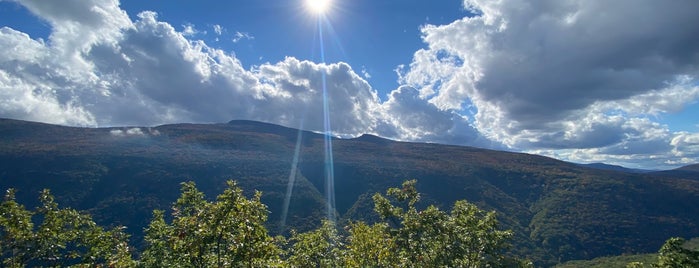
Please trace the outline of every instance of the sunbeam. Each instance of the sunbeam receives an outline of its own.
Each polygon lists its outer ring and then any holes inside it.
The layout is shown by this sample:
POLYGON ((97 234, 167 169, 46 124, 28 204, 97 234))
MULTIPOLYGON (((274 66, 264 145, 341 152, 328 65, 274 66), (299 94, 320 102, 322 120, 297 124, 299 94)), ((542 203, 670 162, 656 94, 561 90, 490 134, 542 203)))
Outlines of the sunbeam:
MULTIPOLYGON (((327 81, 325 70, 321 74, 323 98, 324 129, 325 165, 325 191, 327 202, 327 217, 330 222, 335 223, 335 200, 334 177, 334 168, 332 146, 332 141, 329 108, 329 102, 327 86, 327 81)), ((322 16, 318 16, 318 25, 321 62, 325 65, 325 54, 323 33, 322 20, 322 16)))
POLYGON ((283 232, 285 228, 292 194, 295 183, 297 172, 298 163, 302 138, 303 138, 303 120, 302 118, 298 132, 297 137, 296 145, 292 161, 290 175, 289 173, 287 188, 282 210, 280 229, 280 232, 283 232))

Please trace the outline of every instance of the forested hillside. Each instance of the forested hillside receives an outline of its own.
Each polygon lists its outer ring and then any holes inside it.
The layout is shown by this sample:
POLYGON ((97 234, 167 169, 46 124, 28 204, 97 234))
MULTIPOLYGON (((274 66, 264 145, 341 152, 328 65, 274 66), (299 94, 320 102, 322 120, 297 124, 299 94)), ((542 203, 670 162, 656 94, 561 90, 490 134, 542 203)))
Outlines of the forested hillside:
MULTIPOLYGON (((503 227, 512 231, 512 254, 530 259, 541 265, 551 265, 562 261, 632 253, 656 252, 669 237, 699 237, 699 181, 691 169, 680 176, 662 173, 642 174, 593 169, 540 156, 447 145, 397 142, 367 135, 354 139, 334 139, 336 211, 341 223, 362 220, 372 223, 381 219, 374 211, 372 196, 409 179, 418 179, 416 187, 422 194, 422 210, 432 203, 446 212, 458 201, 464 199, 487 211, 494 210, 503 227)), ((74 128, 11 120, 0 120, 0 185, 1 189, 16 188, 16 199, 30 208, 39 205, 35 196, 44 188, 49 188, 60 204, 91 213, 98 224, 110 227, 124 225, 133 236, 130 241, 137 247, 144 247, 143 231, 151 221, 153 209, 167 210, 178 197, 181 182, 193 181, 206 196, 215 196, 226 188, 225 180, 237 180, 246 196, 252 196, 255 189, 262 192, 260 199, 270 210, 266 227, 271 233, 288 235, 291 228, 303 232, 316 229, 325 215, 323 137, 317 134, 302 131, 296 181, 285 227, 281 226, 281 212, 299 131, 293 129, 251 121, 233 121, 227 124, 182 124, 153 127, 96 128, 74 128)))

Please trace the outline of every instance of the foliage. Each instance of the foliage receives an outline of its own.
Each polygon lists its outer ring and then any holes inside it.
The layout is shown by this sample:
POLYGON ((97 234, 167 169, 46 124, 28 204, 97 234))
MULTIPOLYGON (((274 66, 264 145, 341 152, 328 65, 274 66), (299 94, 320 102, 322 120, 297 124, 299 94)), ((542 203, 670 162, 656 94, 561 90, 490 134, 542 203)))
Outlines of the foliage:
POLYGON ((390 235, 387 223, 378 223, 371 226, 361 221, 350 223, 348 227, 349 235, 347 239, 345 259, 345 267, 390 267, 395 266, 398 262, 398 256, 396 253, 396 238, 390 235))
POLYGON ((268 233, 264 225, 267 219, 267 208, 260 200, 261 192, 256 192, 253 198, 247 199, 235 182, 229 180, 227 189, 213 202, 205 201, 203 193, 197 190, 193 182, 183 183, 181 195, 173 207, 173 216, 172 225, 165 222, 163 211, 155 211, 153 219, 147 229, 145 238, 147 245, 140 262, 146 267, 178 266, 191 267, 265 267, 279 264, 280 250, 268 233))
POLYGON ((89 215, 82 214, 72 209, 59 209, 58 205, 48 190, 42 191, 40 197, 41 205, 34 211, 29 211, 15 201, 15 190, 9 188, 0 207, 0 248, 3 266, 12 267, 39 266, 100 266, 105 265, 110 266, 129 267, 135 264, 131 258, 130 249, 126 241, 128 237, 120 227, 106 231, 95 223, 89 215), (39 220, 34 223, 33 219, 39 220))
POLYGON ((234 181, 228 181, 226 189, 213 201, 208 201, 192 182, 183 183, 180 196, 173 205, 171 221, 162 210, 155 210, 151 221, 145 232, 146 245, 138 261, 133 261, 122 228, 105 231, 94 223, 89 216, 70 209, 59 209, 48 191, 41 192, 41 206, 32 213, 15 201, 14 190, 9 190, 1 206, 0 230, 3 267, 45 266, 173 267, 500 267, 531 266, 531 264, 507 257, 503 252, 512 233, 498 229, 494 212, 486 212, 465 201, 457 201, 449 214, 433 206, 419 211, 415 206, 420 199, 414 181, 404 182, 403 188, 389 188, 386 197, 377 193, 375 208, 384 221, 370 225, 363 222, 350 222, 341 233, 333 222, 324 221, 318 229, 300 233, 293 230, 289 239, 271 237, 264 226, 268 212, 266 207, 260 200, 261 192, 248 199, 234 181), (33 217, 41 220, 37 222, 32 221, 33 217))
POLYGON ((300 233, 292 232, 290 240, 292 245, 289 250, 289 256, 287 260, 288 264, 293 267, 340 267, 344 255, 343 246, 334 224, 329 221, 323 221, 321 227, 315 230, 304 233, 300 233))
POLYGON ((652 266, 656 267, 663 268, 688 267, 699 267, 699 250, 693 249, 689 249, 685 247, 685 239, 674 237, 667 240, 663 246, 659 249, 657 263, 652 266))
MULTIPOLYGON (((376 212, 386 221, 388 232, 394 239, 398 266, 405 267, 493 267, 518 262, 504 256, 503 251, 507 245, 507 240, 512 237, 512 232, 499 230, 495 212, 486 212, 479 209, 474 205, 462 200, 455 203, 450 214, 442 211, 433 205, 420 212, 415 206, 421 197, 415 188, 416 180, 411 180, 403 183, 402 188, 390 188, 387 192, 388 198, 378 194, 374 195, 375 207, 376 212)), ((520 265, 527 266, 527 262, 521 262, 520 265)))
POLYGON ((590 260, 581 260, 569 261, 555 266, 555 268, 624 268, 628 267, 641 268, 650 268, 652 263, 657 259, 657 254, 640 254, 636 255, 627 255, 617 256, 601 257, 590 260))
POLYGON ((568 268, 587 267, 592 268, 597 267, 612 268, 616 267, 623 268, 649 268, 653 267, 658 268, 674 268, 699 267, 699 237, 688 241, 678 237, 674 237, 667 240, 657 253, 653 254, 626 255, 622 256, 604 257, 586 261, 570 261, 556 266, 556 268, 568 268))
POLYGON ((380 194, 374 195, 375 209, 382 221, 369 225, 363 222, 351 222, 346 228, 347 236, 343 239, 332 223, 325 221, 320 229, 302 234, 293 233, 291 240, 293 244, 289 250, 288 263, 294 267, 479 267, 523 267, 532 266, 529 262, 507 257, 504 253, 508 240, 513 234, 509 231, 502 231, 497 228, 498 223, 494 212, 486 212, 465 201, 457 201, 449 214, 431 205, 423 210, 417 209, 416 205, 420 199, 415 180, 404 182, 402 188, 389 188, 386 197, 380 194))

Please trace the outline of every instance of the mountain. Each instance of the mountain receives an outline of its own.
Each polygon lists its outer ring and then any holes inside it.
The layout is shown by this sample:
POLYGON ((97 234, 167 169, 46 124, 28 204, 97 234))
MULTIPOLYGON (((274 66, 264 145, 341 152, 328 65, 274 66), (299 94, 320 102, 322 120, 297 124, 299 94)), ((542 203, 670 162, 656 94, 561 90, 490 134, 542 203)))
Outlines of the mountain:
POLYGON ((624 172, 631 173, 645 173, 654 172, 653 170, 637 169, 632 169, 617 165, 613 165, 602 163, 590 163, 588 164, 578 164, 581 166, 596 169, 614 171, 624 172))
MULTIPOLYGON (((393 141, 369 135, 351 139, 333 138, 336 213, 342 220, 355 219, 370 221, 375 218, 371 195, 399 185, 404 180, 415 178, 424 204, 434 204, 447 210, 456 200, 465 199, 486 210, 496 210, 503 227, 515 231, 513 250, 545 267, 562 261, 634 253, 655 252, 670 236, 699 237, 699 180, 654 174, 643 174, 595 169, 536 155, 488 150, 470 147, 393 141)), ((35 206, 38 193, 42 188, 50 188, 60 204, 90 212, 98 223, 105 225, 126 225, 137 242, 151 217, 152 209, 168 209, 179 194, 179 183, 191 180, 210 198, 224 190, 226 179, 235 179, 250 195, 255 189, 263 192, 262 200, 270 209, 269 230, 285 233, 291 228, 303 231, 317 226, 326 213, 324 190, 324 137, 320 134, 252 121, 234 121, 218 124, 176 124, 153 127, 86 128, 67 127, 0 118, 0 188, 17 188, 17 199, 30 207, 35 206), (281 213, 297 141, 299 145, 298 167, 286 225, 281 227, 281 213)))
POLYGON ((690 165, 686 166, 676 169, 676 170, 692 172, 699 172, 699 164, 693 164, 695 165, 690 165))
POLYGON ((651 173, 656 176, 669 178, 673 178, 693 180, 699 181, 699 164, 693 164, 695 165, 690 165, 671 170, 661 171, 651 173))

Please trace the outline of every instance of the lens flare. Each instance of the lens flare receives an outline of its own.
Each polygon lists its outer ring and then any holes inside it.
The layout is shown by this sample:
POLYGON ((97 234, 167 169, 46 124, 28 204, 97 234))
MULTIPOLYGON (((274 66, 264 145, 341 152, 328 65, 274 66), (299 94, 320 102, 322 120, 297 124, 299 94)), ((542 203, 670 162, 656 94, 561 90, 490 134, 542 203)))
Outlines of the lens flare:
MULTIPOLYGON (((335 198, 334 175, 334 165, 332 143, 332 134, 330 121, 329 98, 328 94, 326 74, 324 70, 321 74, 323 98, 324 129, 325 131, 324 136, 325 158, 325 191, 327 202, 327 217, 330 222, 335 223, 335 198)), ((320 45, 320 54, 322 63, 325 64, 325 54, 322 23, 320 16, 318 19, 318 25, 320 45)))
MULTIPOLYGON (((334 166, 332 142, 332 131, 330 121, 329 97, 327 83, 327 74, 324 67, 321 71, 322 102, 324 133, 324 176, 325 196, 327 204, 327 220, 333 224, 336 222, 334 172, 334 166)), ((330 9, 331 0, 306 0, 305 2, 308 9, 312 12, 316 14, 318 34, 319 38, 321 65, 326 66, 324 41, 323 32, 323 22, 325 18, 324 14, 330 9)), ((283 232, 285 227, 292 195, 297 173, 297 168, 302 135, 301 130, 297 138, 296 150, 295 150, 288 182, 286 195, 284 200, 283 209, 281 217, 281 231, 283 232)), ((300 128, 303 129, 303 119, 300 128)))
POLYGON ((281 217, 281 228, 280 232, 283 232, 286 226, 286 222, 288 214, 289 208, 297 173, 297 169, 300 151, 301 143, 303 136, 303 118, 298 131, 296 145, 292 161, 290 174, 289 175, 286 193, 283 205, 283 209, 281 217))

